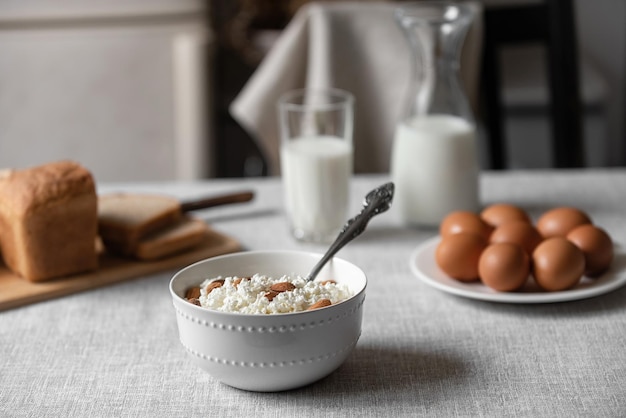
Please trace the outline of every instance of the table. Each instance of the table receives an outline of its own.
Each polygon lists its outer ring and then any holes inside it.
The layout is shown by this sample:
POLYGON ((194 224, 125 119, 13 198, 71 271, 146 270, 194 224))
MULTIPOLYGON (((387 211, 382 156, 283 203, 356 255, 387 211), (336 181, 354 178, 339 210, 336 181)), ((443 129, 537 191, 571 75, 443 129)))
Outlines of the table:
MULTIPOLYGON (((421 243, 435 235, 435 231, 401 227, 393 210, 373 219, 365 233, 338 254, 364 268, 369 280, 361 339, 345 364, 328 378, 302 389, 278 393, 251 393, 224 386, 190 364, 179 341, 168 285, 172 271, 0 313, 0 416, 82 416, 183 416, 187 417, 392 416, 573 416, 615 417, 626 416, 626 287, 588 300, 538 305, 513 305, 463 299, 430 287, 413 276, 408 266, 412 252, 421 243)), ((481 179, 483 204, 505 201, 523 206, 533 217, 553 206, 574 205, 588 212, 597 224, 609 230, 617 243, 626 243, 626 169, 484 172, 481 179)), ((323 246, 297 243, 289 236, 283 213, 282 188, 277 177, 180 183, 98 184, 99 191, 132 190, 167 192, 183 198, 253 187, 257 194, 253 203, 198 212, 214 228, 239 240, 246 249, 297 249, 323 251, 323 246)), ((356 176, 351 189, 352 211, 357 211, 365 192, 389 179, 382 175, 356 176)), ((616 262, 624 268, 624 245, 619 246, 616 262)))

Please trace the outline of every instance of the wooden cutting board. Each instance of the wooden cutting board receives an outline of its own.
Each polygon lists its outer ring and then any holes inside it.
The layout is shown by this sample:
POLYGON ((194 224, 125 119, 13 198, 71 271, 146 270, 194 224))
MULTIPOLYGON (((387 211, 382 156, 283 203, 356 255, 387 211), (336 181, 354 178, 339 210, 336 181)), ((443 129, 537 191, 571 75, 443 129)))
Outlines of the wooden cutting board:
POLYGON ((180 268, 206 258, 241 250, 240 243, 231 238, 209 228, 205 239, 201 244, 183 253, 159 260, 153 261, 140 261, 113 256, 105 253, 100 256, 100 268, 93 272, 85 273, 38 283, 34 283, 17 276, 0 263, 0 311, 14 308, 116 283, 162 271, 180 268))

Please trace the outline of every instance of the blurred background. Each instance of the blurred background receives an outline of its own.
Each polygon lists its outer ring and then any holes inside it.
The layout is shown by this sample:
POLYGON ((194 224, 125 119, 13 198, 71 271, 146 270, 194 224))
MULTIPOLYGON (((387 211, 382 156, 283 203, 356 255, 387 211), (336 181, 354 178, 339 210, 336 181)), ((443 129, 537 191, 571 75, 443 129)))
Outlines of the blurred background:
MULTIPOLYGON (((62 158, 76 159, 91 170, 98 181, 133 181, 265 176, 268 172, 262 151, 228 113, 229 106, 304 0, 56 0, 0 0, 0 167, 25 167, 62 158)), ((587 166, 600 167, 626 165, 623 122, 625 94, 624 76, 626 57, 626 2, 615 0, 574 0, 579 59, 581 101, 587 166)), ((532 44, 510 48, 502 54, 506 129, 509 136, 513 168, 541 168, 549 166, 546 138, 549 134, 544 54, 540 47, 532 44)), ((525 0, 484 0, 485 7, 499 7, 525 0)))

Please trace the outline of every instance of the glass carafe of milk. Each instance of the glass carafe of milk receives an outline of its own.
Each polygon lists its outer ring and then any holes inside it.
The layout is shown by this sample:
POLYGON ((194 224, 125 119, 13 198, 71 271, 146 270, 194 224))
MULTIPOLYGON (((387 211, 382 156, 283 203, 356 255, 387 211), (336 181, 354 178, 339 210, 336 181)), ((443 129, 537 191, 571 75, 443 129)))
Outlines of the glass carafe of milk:
POLYGON ((477 210, 479 205, 478 177, 479 173, 475 124, 470 106, 459 79, 460 51, 468 29, 473 19, 473 11, 465 5, 445 2, 420 2, 398 8, 395 12, 395 17, 410 45, 412 61, 412 71, 405 113, 397 125, 392 149, 391 166, 391 175, 395 185, 394 205, 404 223, 411 225, 437 226, 446 214, 455 210, 477 210))

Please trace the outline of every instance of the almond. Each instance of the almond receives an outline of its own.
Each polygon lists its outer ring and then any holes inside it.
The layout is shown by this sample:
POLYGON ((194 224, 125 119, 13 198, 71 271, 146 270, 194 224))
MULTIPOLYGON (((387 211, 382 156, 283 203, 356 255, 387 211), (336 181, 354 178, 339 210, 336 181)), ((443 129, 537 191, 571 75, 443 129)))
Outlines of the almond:
POLYGON ((187 289, 185 296, 186 299, 196 299, 200 297, 200 287, 196 286, 195 287, 191 287, 187 289))
POLYGON ((321 299, 309 307, 307 310, 312 310, 322 308, 328 306, 329 306, 332 304, 330 300, 328 299, 321 299))
POLYGON ((249 280, 252 278, 248 277, 242 277, 244 278, 238 277, 240 278, 236 278, 233 282, 233 284, 236 288, 242 281, 243 280, 249 280))
POLYGON ((294 289, 295 289, 295 285, 294 285, 290 282, 281 282, 273 284, 270 288, 270 290, 275 292, 282 293, 280 292, 290 291, 294 289))
POLYGON ((216 288, 222 287, 224 283, 224 281, 223 279, 220 279, 213 281, 208 284, 205 289, 208 295, 212 290, 213 290, 216 288))
POLYGON ((272 291, 268 292, 264 295, 270 302, 281 292, 272 291))
POLYGON ((189 301, 188 302, 198 306, 201 306, 201 304, 198 298, 191 298, 187 300, 189 301))

